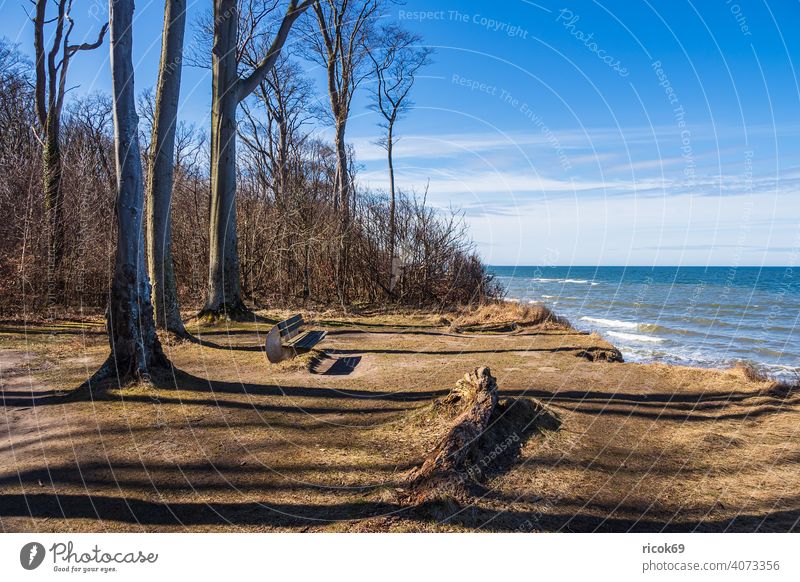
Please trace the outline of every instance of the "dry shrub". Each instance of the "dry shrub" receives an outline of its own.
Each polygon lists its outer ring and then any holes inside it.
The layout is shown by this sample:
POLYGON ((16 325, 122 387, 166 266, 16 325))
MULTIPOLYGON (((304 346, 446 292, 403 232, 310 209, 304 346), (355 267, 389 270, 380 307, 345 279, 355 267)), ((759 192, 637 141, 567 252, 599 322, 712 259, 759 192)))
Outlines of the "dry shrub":
POLYGON ((511 331, 520 327, 539 327, 547 329, 573 329, 567 319, 557 315, 544 305, 540 304, 523 304, 511 301, 493 301, 484 303, 474 308, 466 307, 456 314, 451 321, 451 330, 456 331, 511 331))

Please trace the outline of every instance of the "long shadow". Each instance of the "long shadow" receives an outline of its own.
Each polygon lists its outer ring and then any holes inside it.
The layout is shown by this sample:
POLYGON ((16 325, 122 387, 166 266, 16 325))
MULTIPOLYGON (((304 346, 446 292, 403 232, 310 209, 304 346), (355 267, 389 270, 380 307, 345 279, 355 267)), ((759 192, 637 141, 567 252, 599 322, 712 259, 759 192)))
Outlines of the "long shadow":
POLYGON ((139 499, 104 495, 61 495, 37 493, 29 495, 19 494, 0 494, 0 515, 7 517, 66 518, 71 519, 81 518, 123 522, 145 526, 240 525, 267 525, 275 527, 305 526, 314 523, 321 524, 345 520, 355 520, 400 512, 402 508, 393 504, 377 502, 349 502, 329 504, 299 504, 246 502, 242 503, 228 502, 183 502, 163 503, 147 501, 139 499))
POLYGON ((0 405, 5 407, 22 409, 39 406, 65 403, 68 393, 53 390, 37 391, 33 390, 29 391, 25 391, 13 390, 9 391, 0 389, 0 405))
POLYGON ((411 509, 392 503, 367 501, 314 504, 263 503, 257 502, 154 502, 135 498, 104 495, 88 495, 38 493, 34 494, 0 494, 0 517, 86 519, 121 522, 143 526, 253 526, 296 527, 383 516, 398 515, 427 525, 433 520, 442 524, 458 524, 465 528, 491 531, 610 532, 720 532, 797 531, 800 520, 800 508, 737 515, 732 518, 692 520, 674 519, 662 516, 621 517, 552 511, 493 511, 474 506, 460 508, 455 506, 444 507, 432 505, 411 509))
POLYGON ((215 343, 190 334, 186 341, 208 348, 233 351, 258 352, 263 352, 265 349, 263 345, 247 346, 242 346, 230 344, 224 345, 215 343))
POLYGON ((541 399, 545 403, 586 414, 644 418, 656 420, 672 420, 689 422, 704 421, 737 420, 753 418, 796 410, 798 402, 791 402, 759 392, 743 392, 739 391, 721 392, 667 393, 648 393, 638 394, 597 391, 549 391, 533 389, 529 390, 504 390, 503 394, 527 396, 541 399), (756 397, 767 401, 748 405, 747 401, 756 397), (746 406, 751 406, 744 410, 733 412, 721 412, 732 407, 740 409, 746 406), (709 410, 710 414, 695 414, 709 410))
POLYGON ((6 333, 26 335, 101 335, 105 336, 108 333, 104 330, 74 329, 46 329, 28 328, 0 327, 0 333, 6 333))
MULTIPOLYGON (((395 402, 416 402, 433 399, 447 394, 450 389, 430 390, 409 392, 395 391, 377 391, 341 388, 336 389, 281 385, 245 383, 203 379, 181 370, 175 369, 175 379, 180 390, 229 394, 245 394, 261 396, 285 396, 332 399, 383 400, 395 402)), ((175 384, 167 384, 164 388, 175 388, 175 384)))
MULTIPOLYGON (((148 490, 159 491, 192 489, 196 492, 241 491, 335 491, 366 492, 381 487, 395 487, 397 482, 390 480, 368 484, 352 485, 316 483, 310 481, 302 473, 317 468, 306 465, 261 465, 256 458, 246 465, 225 463, 199 462, 180 464, 160 462, 82 462, 78 465, 50 465, 46 467, 11 473, 0 476, 0 486, 53 486, 57 487, 74 486, 83 489, 88 486, 96 490, 112 488, 119 490, 148 490)), ((361 473, 365 471, 380 471, 392 476, 398 470, 407 470, 412 465, 389 463, 327 464, 326 469, 339 473, 344 472, 361 473)))
MULTIPOLYGON (((456 333, 444 331, 437 332, 412 329, 382 330, 344 329, 334 329, 327 332, 327 335, 335 336, 338 335, 364 334, 375 335, 418 335, 442 337, 449 337, 463 339, 475 339, 493 337, 504 334, 456 333)), ((589 334, 585 332, 576 331, 572 332, 539 330, 523 330, 523 333, 518 333, 505 334, 514 337, 536 336, 543 335, 565 336, 579 335, 584 336, 589 334)))
MULTIPOLYGON (((382 407, 378 408, 360 407, 333 407, 298 405, 281 405, 265 404, 254 402, 224 400, 218 399, 185 399, 165 397, 159 394, 156 398, 159 404, 169 404, 189 406, 205 406, 213 408, 219 408, 281 413, 288 414, 331 415, 354 414, 378 414, 404 412, 409 409, 402 407, 382 407)), ((126 395, 122 398, 127 402, 153 403, 155 397, 140 395, 126 395)))
POLYGON ((327 370, 322 373, 322 375, 343 376, 351 374, 359 364, 361 360, 361 356, 351 356, 353 357, 338 358, 327 370))
POLYGON ((130 402, 154 402, 153 398, 162 403, 197 405, 280 412, 305 412, 317 414, 368 412, 399 412, 407 408, 347 408, 303 406, 281 406, 239 401, 231 401, 216 399, 182 399, 169 396, 169 391, 179 390, 217 394, 231 394, 257 396, 283 396, 305 398, 340 399, 369 401, 376 400, 403 403, 413 403, 430 400, 444 395, 450 391, 446 389, 408 392, 402 391, 377 391, 341 388, 334 389, 297 386, 247 383, 205 379, 174 367, 171 372, 153 378, 156 387, 162 391, 152 395, 126 394, 122 396, 108 395, 108 389, 114 390, 119 387, 112 382, 105 382, 103 386, 92 391, 79 388, 71 392, 50 394, 39 396, 38 392, 7 397, 0 390, 0 403, 9 407, 24 407, 63 404, 94 399, 113 399, 122 398, 130 402))
POLYGON ((374 335, 417 335, 443 337, 448 337, 468 339, 471 337, 447 332, 439 332, 416 330, 399 329, 394 331, 388 330, 376 330, 346 329, 334 329, 327 332, 328 336, 351 335, 365 334, 374 335))
POLYGON ((449 355, 472 354, 526 353, 527 352, 569 352, 584 349, 580 347, 562 346, 563 347, 545 348, 527 348, 509 349, 449 350, 435 350, 421 349, 417 350, 395 349, 327 349, 326 353, 343 355, 348 354, 362 354, 366 353, 385 354, 403 354, 426 355, 449 355))
MULTIPOLYGON (((357 328, 386 329, 389 330, 393 328, 402 329, 406 329, 410 326, 395 325, 391 324, 367 323, 342 320, 316 320, 314 322, 327 327, 342 328, 350 327, 357 328)), ((442 327, 436 325, 416 324, 409 327, 420 329, 436 329, 442 327)))
MULTIPOLYGON (((153 426, 141 426, 137 427, 125 425, 117 428, 105 426, 101 428, 97 427, 89 429, 78 430, 71 428, 61 432, 44 435, 36 433, 30 438, 20 438, 13 441, 9 438, 0 440, 0 448, 0 454, 12 450, 21 451, 29 447, 42 447, 46 446, 48 451, 73 451, 72 440, 90 438, 97 440, 112 435, 123 435, 134 436, 141 433, 162 433, 163 429, 153 426)), ((297 421, 288 420, 284 422, 275 419, 271 419, 267 422, 263 420, 243 421, 234 422, 230 420, 218 422, 209 422, 205 420, 198 422, 187 421, 184 425, 173 425, 169 428, 192 428, 200 430, 213 430, 222 429, 227 432, 241 430, 255 430, 269 428, 298 429, 297 421)), ((319 423, 318 430, 330 430, 330 423, 319 423)), ((303 431, 315 430, 315 426, 306 423, 301 426, 303 431)))
POLYGON ((523 391, 525 395, 558 402, 610 401, 631 404, 659 402, 670 402, 697 403, 723 400, 728 401, 741 401, 752 398, 765 396, 758 392, 726 391, 683 393, 633 393, 581 390, 550 391, 531 389, 523 391))
POLYGON ((244 335, 258 335, 256 334, 266 335, 267 330, 255 330, 257 329, 249 330, 213 330, 203 329, 196 335, 205 336, 214 336, 223 335, 227 336, 244 335))
POLYGON ((541 512, 533 511, 529 512, 521 511, 498 512, 476 507, 468 507, 445 516, 439 508, 424 508, 412 515, 440 517, 440 523, 460 525, 467 528, 490 532, 495 531, 531 531, 589 533, 721 532, 797 532, 800 519, 800 509, 796 508, 758 513, 741 514, 730 518, 689 519, 644 512, 637 517, 619 516, 611 509, 607 515, 594 515, 581 510, 575 512, 548 510, 541 512))

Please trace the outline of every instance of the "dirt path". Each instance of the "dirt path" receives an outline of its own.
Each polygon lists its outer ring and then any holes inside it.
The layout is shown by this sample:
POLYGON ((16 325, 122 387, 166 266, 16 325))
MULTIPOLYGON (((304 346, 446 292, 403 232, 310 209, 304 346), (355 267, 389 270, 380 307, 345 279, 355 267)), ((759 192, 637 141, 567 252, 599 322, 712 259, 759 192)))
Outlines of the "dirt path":
POLYGON ((589 362, 579 352, 610 348, 596 337, 558 331, 489 335, 459 335, 419 318, 390 324, 376 319, 326 321, 323 357, 270 367, 260 348, 267 325, 194 329, 200 342, 166 346, 177 371, 159 387, 130 387, 96 402, 66 402, 57 394, 74 389, 104 360, 107 348, 99 321, 27 330, 8 324, 0 329, 3 409, 0 425, 0 526, 4 531, 339 530, 505 531, 752 530, 783 531, 798 528, 799 502, 798 396, 769 394, 769 385, 749 382, 739 374, 662 366, 589 362), (464 371, 484 364, 490 366, 504 397, 536 398, 561 417, 561 428, 527 438, 514 466, 494 473, 470 503, 436 505, 408 510, 393 495, 400 474, 420 461, 439 433, 423 414, 432 400, 447 393, 464 371))

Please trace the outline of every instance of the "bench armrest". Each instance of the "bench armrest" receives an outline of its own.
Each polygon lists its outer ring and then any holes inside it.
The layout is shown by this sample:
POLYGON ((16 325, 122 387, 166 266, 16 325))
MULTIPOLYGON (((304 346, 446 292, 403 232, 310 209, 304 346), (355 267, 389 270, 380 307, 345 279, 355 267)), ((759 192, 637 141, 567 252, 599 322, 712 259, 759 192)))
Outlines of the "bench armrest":
POLYGON ((276 324, 269 332, 266 337, 265 345, 265 349, 268 360, 272 363, 280 363, 284 358, 284 350, 281 344, 281 339, 280 330, 276 324))

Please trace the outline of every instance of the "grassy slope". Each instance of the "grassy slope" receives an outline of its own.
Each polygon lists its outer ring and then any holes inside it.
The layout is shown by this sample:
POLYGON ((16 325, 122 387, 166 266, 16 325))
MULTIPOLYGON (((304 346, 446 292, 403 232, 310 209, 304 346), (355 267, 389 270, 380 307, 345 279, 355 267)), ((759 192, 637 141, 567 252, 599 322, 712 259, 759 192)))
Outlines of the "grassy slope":
POLYGON ((189 328, 202 342, 164 346, 178 371, 159 387, 131 386, 95 402, 64 402, 57 393, 72 390, 90 375, 108 353, 101 320, 28 326, 0 324, 0 375, 5 406, 0 414, 0 528, 5 531, 232 530, 590 531, 595 530, 786 530, 798 527, 800 486, 797 396, 772 397, 767 383, 753 382, 740 373, 663 366, 593 362, 575 356, 580 350, 611 348, 599 338, 562 330, 530 328, 507 334, 454 334, 440 317, 416 315, 351 319, 320 316, 316 325, 330 334, 320 346, 327 356, 270 367, 260 349, 269 323, 189 328), (515 467, 494 477, 473 503, 407 510, 392 495, 400 473, 418 463, 440 432, 419 416, 433 398, 445 394, 468 369, 484 364, 490 366, 503 394, 536 397, 562 416, 561 429, 528 440, 515 467))

